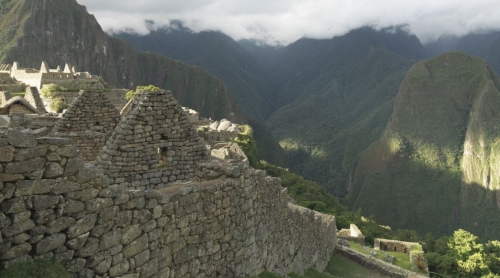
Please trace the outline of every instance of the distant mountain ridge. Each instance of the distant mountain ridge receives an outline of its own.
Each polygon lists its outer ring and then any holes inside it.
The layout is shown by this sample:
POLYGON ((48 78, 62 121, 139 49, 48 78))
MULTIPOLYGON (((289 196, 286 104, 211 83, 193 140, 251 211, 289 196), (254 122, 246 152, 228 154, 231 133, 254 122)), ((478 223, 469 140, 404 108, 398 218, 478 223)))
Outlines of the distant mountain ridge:
POLYGON ((258 120, 267 119, 272 112, 271 107, 273 101, 271 89, 268 84, 265 70, 259 67, 255 59, 230 37, 220 32, 207 31, 196 33, 182 26, 181 22, 172 22, 170 26, 152 30, 146 35, 139 35, 131 33, 122 33, 114 34, 115 37, 125 40, 134 48, 141 51, 148 51, 162 54, 174 59, 183 61, 190 65, 199 66, 211 74, 221 79, 225 82, 241 104, 246 114, 258 120))

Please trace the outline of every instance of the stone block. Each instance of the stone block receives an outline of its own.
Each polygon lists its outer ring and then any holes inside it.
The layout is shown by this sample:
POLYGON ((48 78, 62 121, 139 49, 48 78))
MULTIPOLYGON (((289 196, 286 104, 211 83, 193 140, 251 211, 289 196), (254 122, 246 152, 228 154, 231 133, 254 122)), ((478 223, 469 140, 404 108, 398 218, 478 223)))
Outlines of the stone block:
POLYGON ((7 227, 11 224, 11 220, 4 214, 1 211, 0 213, 0 230, 1 230, 7 227))
POLYGON ((61 146, 71 144, 71 140, 67 138, 53 137, 40 137, 42 138, 37 138, 37 142, 40 144, 54 145, 61 146))
POLYGON ((36 245, 36 254, 39 255, 58 248, 64 245, 66 239, 66 235, 61 233, 62 234, 57 234, 47 237, 46 237, 39 241, 36 245))
POLYGON ((148 235, 144 234, 124 247, 123 252, 125 258, 130 258, 143 251, 149 247, 148 240, 148 235))
POLYGON ((123 260, 122 262, 110 268, 110 272, 109 270, 110 277, 116 277, 120 276, 123 278, 125 277, 132 278, 139 278, 139 274, 130 274, 124 275, 129 269, 129 264, 128 260, 123 260), (122 275, 123 275, 125 276, 121 276, 122 275))
POLYGON ((62 166, 55 162, 48 162, 45 169, 45 177, 48 178, 54 178, 62 176, 64 172, 64 168, 62 166))
POLYGON ((114 221, 110 221, 104 224, 100 225, 99 225, 93 228, 91 233, 92 235, 93 236, 99 238, 104 234, 108 232, 114 225, 114 221))
POLYGON ((68 237, 69 238, 73 238, 77 236, 85 233, 89 231, 93 228, 94 228, 97 217, 95 214, 90 214, 78 220, 75 224, 70 227, 67 233, 68 237))
POLYGON ((37 142, 33 135, 28 133, 27 131, 15 129, 9 129, 7 132, 7 139, 12 146, 17 147, 22 147, 26 148, 35 147, 37 144, 37 142))
POLYGON ((29 243, 24 243, 17 245, 13 246, 7 251, 1 255, 0 254, 0 259, 3 260, 10 260, 21 257, 27 254, 31 251, 32 247, 29 243))
POLYGON ((4 172, 7 174, 16 174, 27 173, 44 169, 45 163, 46 162, 45 158, 35 158, 29 160, 18 162, 14 162, 8 163, 5 167, 4 172))
POLYGON ((89 213, 99 212, 113 205, 113 200, 110 198, 95 198, 90 200, 85 203, 85 207, 86 211, 91 212, 89 213))
POLYGON ((0 203, 0 207, 3 213, 5 214, 18 213, 26 210, 26 205, 23 197, 20 197, 8 200, 7 200, 0 203))
POLYGON ((80 188, 79 184, 76 183, 68 180, 62 180, 57 183, 57 184, 53 189, 52 193, 57 195, 65 193, 67 193, 79 190, 80 188))
POLYGON ((45 194, 50 192, 55 185, 55 180, 50 180, 44 179, 42 180, 18 180, 16 183, 16 189, 14 193, 15 198, 16 197, 30 195, 41 194, 45 194))
POLYGON ((65 169, 64 174, 66 175, 70 175, 75 173, 84 167, 85 163, 85 162, 83 159, 79 158, 69 158, 65 166, 65 169))
POLYGON ((150 277, 152 276, 158 272, 158 262, 156 258, 155 259, 148 261, 145 265, 141 267, 141 278, 144 277, 150 277))
POLYGON ((47 232, 50 234, 55 234, 69 227, 75 223, 76 221, 74 218, 70 217, 61 217, 47 224, 47 232))
POLYGON ((67 242, 66 244, 68 248, 70 248, 74 250, 81 250, 84 246, 88 239, 90 234, 89 232, 82 234, 68 241, 67 242))
POLYGON ((4 174, 0 173, 0 182, 2 182, 15 181, 24 179, 24 176, 21 174, 4 174))
POLYGON ((66 201, 65 206, 64 213, 68 215, 72 215, 79 212, 83 211, 85 207, 83 202, 72 200, 71 201, 70 199, 66 201))
MULTIPOLYGON (((46 156, 48 148, 47 146, 40 145, 42 146, 38 146, 31 148, 18 149, 15 154, 14 159, 16 161, 21 161, 33 158, 46 156)), ((1 154, 1 149, 0 152, 1 154)))
POLYGON ((75 259, 70 261, 65 264, 64 265, 66 269, 70 272, 79 272, 83 270, 86 264, 87 260, 82 258, 77 258, 75 259))
POLYGON ((101 237, 100 246, 100 250, 103 251, 108 249, 119 244, 120 244, 122 237, 122 231, 120 230, 115 230, 105 234, 101 237))
POLYGON ((52 207, 58 204, 60 196, 50 195, 36 195, 34 196, 33 197, 33 208, 36 210, 44 210, 52 207))
POLYGON ((193 260, 197 256, 198 252, 196 245, 191 244, 186 246, 178 252, 174 254, 173 259, 176 265, 177 264, 182 264, 189 261, 193 260))
POLYGON ((0 162, 11 162, 13 159, 15 150, 13 146, 3 146, 5 147, 0 147, 0 162))

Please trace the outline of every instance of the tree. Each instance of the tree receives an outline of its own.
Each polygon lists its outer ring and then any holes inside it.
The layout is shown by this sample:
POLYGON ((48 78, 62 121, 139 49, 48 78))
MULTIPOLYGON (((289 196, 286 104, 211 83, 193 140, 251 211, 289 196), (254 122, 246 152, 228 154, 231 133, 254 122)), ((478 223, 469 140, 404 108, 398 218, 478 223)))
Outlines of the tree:
POLYGON ((457 262, 458 268, 461 274, 465 276, 478 276, 485 275, 489 273, 487 262, 483 252, 484 248, 478 237, 469 232, 462 229, 455 231, 448 243, 448 246, 451 251, 455 253, 458 259, 457 262))

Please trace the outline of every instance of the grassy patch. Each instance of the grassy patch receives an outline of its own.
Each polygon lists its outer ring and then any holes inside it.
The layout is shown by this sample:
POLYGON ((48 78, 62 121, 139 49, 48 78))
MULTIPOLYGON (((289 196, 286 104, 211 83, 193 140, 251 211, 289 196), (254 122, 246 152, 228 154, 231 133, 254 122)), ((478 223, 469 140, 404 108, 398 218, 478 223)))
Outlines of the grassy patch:
POLYGON ((23 91, 19 92, 14 92, 10 93, 12 97, 13 96, 20 96, 24 97, 25 96, 25 92, 23 91))
POLYGON ((0 278, 58 278, 65 278, 69 277, 69 274, 62 265, 51 261, 38 262, 30 261, 21 262, 13 266, 6 270, 0 271, 0 278))

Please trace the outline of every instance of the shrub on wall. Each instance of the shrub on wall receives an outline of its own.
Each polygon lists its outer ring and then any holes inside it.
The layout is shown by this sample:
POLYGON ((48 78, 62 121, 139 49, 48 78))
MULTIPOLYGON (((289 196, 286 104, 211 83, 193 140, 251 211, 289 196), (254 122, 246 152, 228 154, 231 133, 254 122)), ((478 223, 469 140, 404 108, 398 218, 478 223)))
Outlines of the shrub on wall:
POLYGON ((61 98, 56 98, 51 100, 50 106, 51 110, 55 111, 56 113, 60 113, 65 109, 69 107, 69 105, 61 98))

